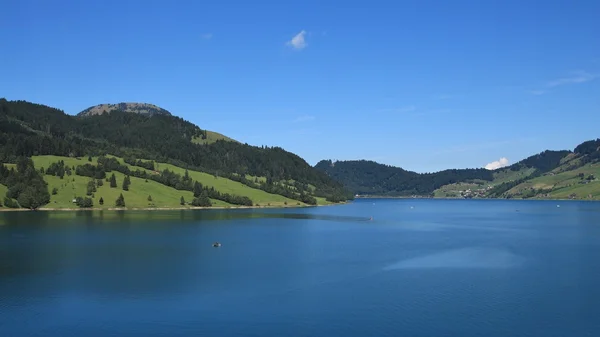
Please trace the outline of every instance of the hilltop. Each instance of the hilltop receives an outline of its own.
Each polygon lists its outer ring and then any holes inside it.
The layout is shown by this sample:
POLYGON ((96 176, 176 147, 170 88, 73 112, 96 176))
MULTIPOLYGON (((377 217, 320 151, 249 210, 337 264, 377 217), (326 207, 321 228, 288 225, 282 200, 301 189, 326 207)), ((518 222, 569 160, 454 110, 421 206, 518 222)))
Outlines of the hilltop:
MULTIPOLYGON (((77 114, 78 117, 87 117, 104 114, 113 111, 117 111, 141 114, 148 116, 158 115, 167 116, 173 116, 170 111, 149 103, 120 103, 116 104, 100 104, 86 109, 77 114)), ((192 138, 192 142, 199 144, 208 144, 213 143, 219 140, 230 141, 237 142, 233 139, 217 132, 207 130, 203 130, 192 138)))
MULTIPOLYGON (((67 171, 75 176, 71 188, 76 191, 85 190, 77 176, 85 177, 85 184, 93 184, 115 173, 127 177, 134 186, 137 178, 162 185, 157 187, 167 195, 176 195, 171 191, 164 190, 164 186, 179 191, 195 192, 193 198, 203 197, 204 205, 207 199, 216 200, 233 205, 312 205, 344 201, 352 198, 352 194, 339 183, 312 167, 298 156, 278 147, 259 147, 237 142, 220 134, 208 131, 179 117, 169 114, 143 114, 114 109, 104 113, 81 116, 71 116, 58 109, 24 101, 9 101, 0 98, 0 162, 9 165, 0 165, 0 184, 5 185, 10 206, 17 202, 26 208, 37 208, 52 202, 55 195, 46 196, 47 189, 57 187, 52 185, 58 174, 64 179, 67 171), (53 159, 40 161, 40 156, 53 159), (200 189, 196 190, 196 183, 200 184, 200 189), (34 158, 30 162, 23 158, 34 158), (50 164, 54 169, 48 172, 50 164)), ((86 197, 77 192, 75 197, 86 197)), ((168 201, 179 203, 179 199, 168 201)))
POLYGON ((567 150, 553 151, 549 150, 533 155, 510 166, 494 170, 478 169, 455 169, 423 174, 407 171, 401 168, 377 163, 372 161, 338 161, 324 160, 318 163, 315 167, 343 184, 354 193, 363 196, 411 197, 409 196, 453 198, 517 198, 600 199, 600 162, 600 139, 587 141, 577 146, 573 151, 567 150))
POLYGON ((118 110, 126 112, 136 113, 148 115, 156 115, 154 114, 170 116, 173 115, 168 111, 155 105, 147 103, 119 103, 115 104, 101 104, 90 107, 84 110, 76 115, 81 117, 99 115, 109 112, 109 111, 118 110))

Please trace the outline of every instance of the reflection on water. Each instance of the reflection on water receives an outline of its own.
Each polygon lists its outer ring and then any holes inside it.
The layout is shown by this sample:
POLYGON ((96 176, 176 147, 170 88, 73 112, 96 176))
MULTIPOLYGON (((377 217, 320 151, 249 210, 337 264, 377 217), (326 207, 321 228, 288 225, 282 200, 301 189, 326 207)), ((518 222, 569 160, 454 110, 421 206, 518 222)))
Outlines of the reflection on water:
POLYGON ((599 204, 562 202, 559 209, 555 203, 506 201, 381 200, 376 202, 360 200, 345 206, 287 209, 39 212, 0 212, 0 336, 39 337, 86 336, 336 336, 536 336, 593 336, 600 328, 600 269, 596 268, 600 246, 599 204), (211 246, 215 240, 224 243, 219 249, 211 246))
POLYGON ((524 262, 523 258, 512 253, 504 249, 499 249, 476 247, 465 248, 445 251, 428 255, 402 260, 384 268, 384 270, 391 270, 415 268, 509 268, 519 266, 524 262))
POLYGON ((5 212, 0 212, 0 225, 35 225, 51 223, 56 224, 66 224, 72 222, 78 223, 109 222, 119 222, 117 223, 148 221, 154 222, 178 220, 183 221, 203 221, 257 219, 263 218, 278 219, 318 220, 329 221, 346 222, 369 221, 370 217, 362 217, 339 215, 316 214, 307 212, 301 213, 295 213, 283 210, 264 211, 251 209, 249 210, 183 210, 137 211, 133 210, 121 211, 96 210, 92 211, 43 211, 31 212, 27 211, 5 212))
MULTIPOLYGON (((184 210, 162 211, 104 211, 4 212, 0 215, 0 255, 0 277, 26 277, 12 286, 21 291, 43 291, 51 288, 35 285, 40 278, 52 277, 44 281, 48 284, 70 283, 71 291, 118 296, 167 292, 175 288, 183 290, 201 284, 206 284, 219 277, 215 270, 224 269, 216 264, 215 255, 224 250, 249 257, 257 250, 240 250, 249 243, 235 242, 237 236, 257 244, 274 234, 271 226, 257 232, 255 220, 284 220, 275 224, 286 224, 285 220, 300 220, 304 223, 316 220, 333 222, 338 224, 363 222, 370 219, 356 216, 318 214, 307 212, 301 213, 296 210, 251 210, 184 210), (225 245, 220 251, 212 248, 211 242, 224 240, 225 245), (237 229, 224 232, 221 225, 232 221, 237 229)), ((261 251, 270 248, 261 246, 261 251)))

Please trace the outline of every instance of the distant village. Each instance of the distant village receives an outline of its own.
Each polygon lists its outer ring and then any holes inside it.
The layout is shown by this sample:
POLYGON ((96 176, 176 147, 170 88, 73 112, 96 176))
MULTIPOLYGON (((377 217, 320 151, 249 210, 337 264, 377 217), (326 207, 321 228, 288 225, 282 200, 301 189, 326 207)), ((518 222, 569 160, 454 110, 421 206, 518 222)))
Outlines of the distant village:
POLYGON ((470 198, 485 198, 487 194, 487 192, 493 188, 491 185, 486 187, 477 189, 469 189, 457 191, 457 192, 460 196, 460 197, 469 199, 470 198))

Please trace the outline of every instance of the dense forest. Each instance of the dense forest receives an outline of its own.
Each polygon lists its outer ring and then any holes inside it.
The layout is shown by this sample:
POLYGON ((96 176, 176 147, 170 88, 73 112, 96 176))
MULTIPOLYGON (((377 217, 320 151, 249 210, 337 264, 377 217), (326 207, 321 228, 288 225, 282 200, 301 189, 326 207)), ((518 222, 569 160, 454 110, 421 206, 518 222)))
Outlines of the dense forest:
POLYGON ((30 158, 20 157, 16 162, 16 168, 7 169, 0 161, 0 183, 8 187, 4 201, 4 206, 10 208, 15 208, 22 207, 32 209, 36 209, 46 204, 50 201, 50 196, 47 185, 42 176, 34 167, 33 163, 30 158))
POLYGON ((13 164, 20 156, 29 157, 35 155, 53 155, 78 157, 111 154, 137 161, 143 159, 159 162, 165 162, 210 173, 214 175, 234 179, 250 186, 311 203, 310 195, 324 197, 331 201, 341 201, 351 199, 352 195, 342 184, 332 179, 322 172, 313 168, 300 157, 277 147, 259 147, 221 140, 211 144, 193 144, 192 138, 205 136, 207 131, 178 117, 160 114, 148 115, 132 113, 115 110, 98 115, 79 117, 71 116, 57 109, 24 101, 8 101, 0 98, 0 161, 13 164), (245 179, 246 175, 266 177, 268 184, 258 184, 251 179, 245 179), (290 180, 299 183, 291 187, 286 185, 290 180))
POLYGON ((454 169, 433 173, 421 174, 400 168, 365 160, 333 162, 329 160, 323 160, 314 167, 323 171, 331 177, 341 182, 355 193, 368 195, 393 196, 429 195, 442 186, 453 183, 478 179, 490 181, 493 179, 493 172, 483 169, 454 169))
POLYGON ((513 171, 517 171, 524 168, 536 168, 536 173, 541 174, 548 172, 558 167, 563 159, 572 152, 567 150, 559 151, 555 151, 547 150, 538 154, 531 156, 512 165, 507 168, 513 171))

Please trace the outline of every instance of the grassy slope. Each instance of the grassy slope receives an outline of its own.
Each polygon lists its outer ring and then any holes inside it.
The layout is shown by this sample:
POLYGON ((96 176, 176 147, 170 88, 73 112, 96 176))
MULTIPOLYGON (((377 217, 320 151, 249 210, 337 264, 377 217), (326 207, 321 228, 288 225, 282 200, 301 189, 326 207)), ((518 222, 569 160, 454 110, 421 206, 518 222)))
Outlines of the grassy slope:
MULTIPOLYGON (((191 192, 179 191, 150 180, 146 183, 143 179, 132 177, 130 191, 124 191, 120 188, 124 176, 120 173, 115 172, 119 189, 111 189, 106 182, 98 191, 94 200, 94 206, 99 206, 97 200, 102 196, 105 201, 104 207, 114 207, 114 202, 121 192, 123 192, 127 207, 149 207, 147 197, 151 195, 156 207, 180 207, 179 200, 182 195, 186 201, 191 201, 193 197, 191 192)), ((224 178, 218 178, 206 173, 189 170, 190 177, 208 187, 212 187, 223 193, 227 193, 249 197, 256 204, 263 206, 283 206, 287 201, 287 205, 297 205, 298 201, 265 192, 261 190, 251 188, 238 182, 224 178)), ((77 180, 69 186, 60 186, 66 182, 67 175, 64 182, 57 177, 45 176, 50 191, 55 187, 59 188, 59 195, 63 192, 67 194, 60 197, 52 195, 50 207, 73 207, 72 201, 74 193, 79 196, 85 196, 88 178, 73 175, 69 178, 77 180), (67 193, 69 187, 72 191, 67 193)), ((97 162, 97 158, 92 158, 92 162, 88 162, 87 158, 73 158, 53 156, 33 156, 35 166, 47 168, 50 164, 64 159, 65 165, 74 166, 97 162)), ((156 169, 161 170, 168 169, 182 175, 185 173, 185 169, 170 164, 158 163, 156 169)), ((219 200, 212 200, 214 206, 231 206, 219 200)), ((136 169, 145 170, 145 169, 125 164, 134 170, 136 169)), ((328 204, 325 200, 319 200, 319 204, 328 204)))
POLYGON ((532 174, 536 170, 531 168, 527 168, 525 169, 521 169, 517 171, 514 171, 507 169, 494 172, 494 178, 491 184, 496 185, 524 178, 532 174))
MULTIPOLYGON (((108 182, 104 182, 104 185, 98 188, 94 196, 94 207, 101 208, 107 208, 114 207, 115 200, 122 192, 127 207, 181 207, 180 202, 181 195, 188 202, 192 200, 193 196, 192 192, 186 191, 180 191, 175 189, 150 180, 147 182, 143 179, 131 177, 131 183, 129 191, 123 191, 121 186, 125 175, 115 172, 118 188, 110 188, 108 182), (101 196, 104 200, 104 205, 100 205, 98 202, 101 196), (152 196, 152 202, 147 201, 148 195, 152 196)), ((90 178, 75 175, 69 176, 65 176, 63 180, 58 177, 45 175, 44 178, 48 183, 49 191, 55 188, 59 189, 57 195, 51 195, 51 202, 45 207, 58 208, 69 208, 76 207, 71 200, 76 196, 86 196, 87 184, 90 178)), ((66 165, 73 166, 82 165, 89 161, 83 159, 79 160, 74 158, 51 156, 36 156, 32 158, 36 167, 42 167, 47 168, 50 163, 60 160, 64 160, 66 165)), ((232 206, 219 200, 211 200, 214 206, 232 206)), ((93 158, 92 164, 96 162, 96 158, 93 158)))
POLYGON ((559 173, 552 175, 548 174, 528 181, 515 187, 507 192, 513 194, 521 193, 531 188, 538 189, 554 189, 548 194, 552 198, 567 198, 574 193, 578 199, 584 199, 591 195, 593 199, 600 198, 600 181, 596 180, 586 184, 580 184, 579 174, 582 173, 587 177, 591 174, 598 178, 600 175, 600 163, 588 164, 575 170, 565 171, 565 167, 562 165, 554 171, 559 173))
POLYGON ((453 184, 445 185, 433 192, 435 197, 460 197, 459 191, 464 191, 468 189, 474 190, 485 189, 489 186, 493 186, 522 178, 528 176, 534 172, 534 169, 522 169, 518 171, 514 171, 507 169, 495 171, 494 174, 494 178, 491 182, 482 180, 475 182, 464 182, 453 184))
POLYGON ((0 184, 0 202, 3 206, 4 200, 4 198, 8 189, 5 185, 0 184))
POLYGON ((200 144, 210 144, 220 140, 230 141, 237 142, 237 141, 233 139, 219 133, 211 131, 207 131, 207 139, 203 139, 198 137, 194 137, 192 140, 193 143, 200 144))
MULTIPOLYGON (((285 204, 286 201, 288 205, 295 205, 299 202, 279 195, 271 194, 261 190, 252 188, 241 183, 228 179, 220 177, 215 178, 213 175, 201 172, 188 170, 188 172, 191 178, 199 182, 205 186, 213 187, 222 193, 229 193, 249 197, 256 204, 263 206, 270 203, 273 206, 280 206, 285 204)), ((185 173, 185 169, 172 165, 158 162, 157 169, 160 170, 168 169, 182 175, 185 173)))
POLYGON ((439 198, 456 197, 460 197, 459 191, 464 191, 469 189, 474 190, 479 189, 484 187, 485 185, 478 184, 474 183, 458 183, 454 184, 445 185, 434 191, 434 197, 439 198))

